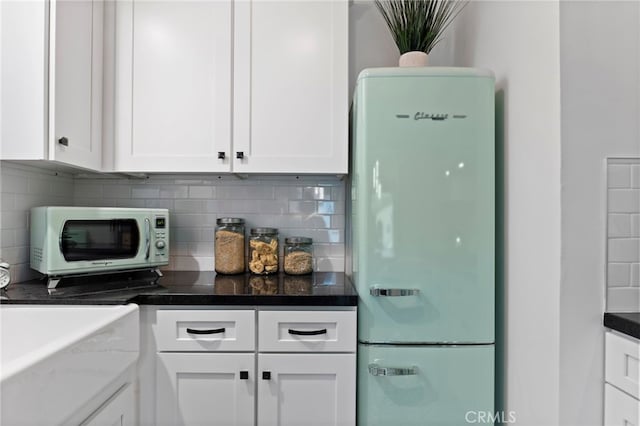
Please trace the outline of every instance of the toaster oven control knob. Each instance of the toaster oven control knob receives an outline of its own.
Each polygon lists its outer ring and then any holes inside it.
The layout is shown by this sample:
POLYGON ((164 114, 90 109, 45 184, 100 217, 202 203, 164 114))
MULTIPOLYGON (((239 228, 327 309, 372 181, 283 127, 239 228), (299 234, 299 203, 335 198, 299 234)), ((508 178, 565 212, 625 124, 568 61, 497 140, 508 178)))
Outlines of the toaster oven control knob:
POLYGON ((157 240, 155 244, 157 249, 164 249, 166 245, 164 240, 157 240))

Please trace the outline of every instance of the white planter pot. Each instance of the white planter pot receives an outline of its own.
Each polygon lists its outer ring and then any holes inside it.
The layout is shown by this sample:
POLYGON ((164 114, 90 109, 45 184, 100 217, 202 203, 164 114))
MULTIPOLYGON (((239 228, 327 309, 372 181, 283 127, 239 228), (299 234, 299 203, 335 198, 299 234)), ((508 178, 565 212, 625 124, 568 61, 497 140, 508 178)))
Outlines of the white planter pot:
POLYGON ((417 51, 411 51, 405 53, 400 56, 399 63, 399 67, 423 67, 428 66, 428 56, 425 52, 417 51))

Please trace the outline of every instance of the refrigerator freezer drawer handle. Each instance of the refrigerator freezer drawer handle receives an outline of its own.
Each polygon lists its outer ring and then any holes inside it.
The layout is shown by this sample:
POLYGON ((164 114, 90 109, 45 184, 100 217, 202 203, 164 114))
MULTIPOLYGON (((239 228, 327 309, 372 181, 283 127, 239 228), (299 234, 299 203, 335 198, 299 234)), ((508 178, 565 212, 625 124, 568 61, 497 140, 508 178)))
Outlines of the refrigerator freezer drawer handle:
POLYGON ((406 368, 382 367, 376 364, 369 364, 368 369, 370 374, 374 376, 395 376, 418 375, 418 367, 414 366, 406 368))
POLYGON ((413 296, 419 294, 419 289, 388 289, 372 287, 370 290, 370 294, 377 297, 380 296, 413 296))

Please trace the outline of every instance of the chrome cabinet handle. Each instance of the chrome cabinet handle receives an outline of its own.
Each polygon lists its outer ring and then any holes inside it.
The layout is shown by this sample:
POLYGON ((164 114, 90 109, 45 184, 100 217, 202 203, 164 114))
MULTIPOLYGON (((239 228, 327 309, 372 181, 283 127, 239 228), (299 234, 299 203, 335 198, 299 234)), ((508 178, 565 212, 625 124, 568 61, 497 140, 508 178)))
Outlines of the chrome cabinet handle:
POLYGON ((150 220, 147 218, 145 218, 146 238, 146 249, 145 260, 148 260, 150 255, 150 235, 151 231, 150 220))
POLYGON ((384 296, 390 296, 394 297, 399 296, 414 296, 419 294, 420 290, 418 289, 389 289, 373 287, 370 290, 370 294, 375 297, 384 296))
POLYGON ((418 375, 418 367, 414 366, 402 368, 388 367, 382 367, 377 364, 369 364, 368 367, 369 373, 374 376, 397 376, 418 375))

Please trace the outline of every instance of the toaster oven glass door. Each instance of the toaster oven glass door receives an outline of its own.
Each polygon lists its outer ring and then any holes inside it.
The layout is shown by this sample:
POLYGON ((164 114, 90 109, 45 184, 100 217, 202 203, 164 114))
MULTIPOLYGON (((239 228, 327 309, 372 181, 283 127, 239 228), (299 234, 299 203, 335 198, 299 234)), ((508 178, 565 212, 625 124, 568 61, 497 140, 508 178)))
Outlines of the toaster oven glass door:
POLYGON ((85 261, 134 258, 137 254, 140 246, 140 232, 136 219, 112 219, 108 220, 69 220, 65 222, 60 242, 60 249, 66 261, 85 261))

